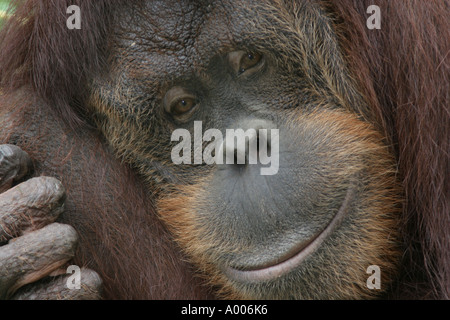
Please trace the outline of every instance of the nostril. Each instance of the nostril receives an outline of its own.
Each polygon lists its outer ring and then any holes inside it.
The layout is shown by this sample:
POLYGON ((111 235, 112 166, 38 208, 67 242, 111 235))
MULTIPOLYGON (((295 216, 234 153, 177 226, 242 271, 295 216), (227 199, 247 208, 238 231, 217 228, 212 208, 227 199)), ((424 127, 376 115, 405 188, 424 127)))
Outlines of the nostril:
POLYGON ((260 155, 262 151, 263 152, 268 155, 271 151, 271 142, 272 132, 268 132, 271 130, 265 129, 259 129, 257 138, 258 144, 257 142, 258 148, 258 155, 260 155))
POLYGON ((235 149, 233 153, 234 153, 234 162, 232 163, 237 164, 239 165, 242 164, 244 163, 241 163, 240 159, 238 159, 238 153, 236 149, 235 149))
POLYGON ((258 154, 259 154, 261 146, 260 143, 261 145, 261 140, 260 138, 259 131, 256 132, 258 132, 256 138, 256 142, 257 150, 256 150, 258 154))
POLYGON ((221 144, 221 148, 224 152, 224 164, 237 166, 241 170, 249 164, 267 164, 267 160, 271 151, 271 133, 270 131, 276 127, 271 121, 263 120, 251 120, 242 123, 237 129, 227 129, 225 137, 221 144))

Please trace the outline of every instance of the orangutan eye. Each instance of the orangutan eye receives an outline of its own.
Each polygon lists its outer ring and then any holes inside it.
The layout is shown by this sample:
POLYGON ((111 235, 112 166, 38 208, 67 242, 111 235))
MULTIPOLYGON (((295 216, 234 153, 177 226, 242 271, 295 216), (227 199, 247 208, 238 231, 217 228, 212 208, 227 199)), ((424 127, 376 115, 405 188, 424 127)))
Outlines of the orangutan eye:
POLYGON ((262 57, 263 56, 258 53, 245 53, 241 59, 239 69, 239 74, 241 74, 252 68, 256 66, 261 62, 262 57))
POLYGON ((230 64, 236 75, 240 76, 244 74, 253 74, 261 69, 264 63, 264 60, 262 54, 255 52, 250 52, 239 50, 241 51, 236 51, 229 53, 228 58, 230 64))
POLYGON ((178 86, 170 89, 166 94, 163 101, 165 111, 171 115, 178 120, 187 120, 188 118, 196 108, 198 106, 196 97, 183 87, 178 87, 178 86))
POLYGON ((184 97, 174 102, 170 107, 170 113, 174 114, 175 115, 180 115, 184 114, 188 112, 195 107, 196 103, 195 99, 191 97, 184 97))

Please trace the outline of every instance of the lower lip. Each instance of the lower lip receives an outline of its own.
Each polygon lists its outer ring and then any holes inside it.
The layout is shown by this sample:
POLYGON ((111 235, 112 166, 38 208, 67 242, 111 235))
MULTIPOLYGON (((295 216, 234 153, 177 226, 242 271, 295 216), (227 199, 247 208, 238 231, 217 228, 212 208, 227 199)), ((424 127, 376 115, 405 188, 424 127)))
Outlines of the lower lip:
POLYGON ((349 188, 345 198, 339 210, 325 229, 321 233, 311 240, 308 244, 301 247, 300 251, 286 260, 271 266, 258 269, 246 270, 240 270, 230 267, 225 268, 224 273, 225 271, 226 276, 233 280, 241 282, 259 282, 271 280, 282 276, 290 272, 300 265, 305 258, 319 248, 325 239, 329 237, 332 232, 336 229, 346 215, 348 210, 349 205, 355 194, 355 188, 349 188))

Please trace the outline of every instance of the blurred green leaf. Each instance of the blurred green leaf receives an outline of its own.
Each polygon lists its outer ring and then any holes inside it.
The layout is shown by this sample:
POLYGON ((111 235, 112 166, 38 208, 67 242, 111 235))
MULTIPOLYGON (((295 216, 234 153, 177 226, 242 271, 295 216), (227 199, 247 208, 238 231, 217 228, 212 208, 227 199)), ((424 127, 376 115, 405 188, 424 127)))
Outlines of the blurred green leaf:
POLYGON ((9 5, 10 1, 11 0, 0 0, 0 28, 2 27, 3 21, 6 16, 6 11, 9 5))

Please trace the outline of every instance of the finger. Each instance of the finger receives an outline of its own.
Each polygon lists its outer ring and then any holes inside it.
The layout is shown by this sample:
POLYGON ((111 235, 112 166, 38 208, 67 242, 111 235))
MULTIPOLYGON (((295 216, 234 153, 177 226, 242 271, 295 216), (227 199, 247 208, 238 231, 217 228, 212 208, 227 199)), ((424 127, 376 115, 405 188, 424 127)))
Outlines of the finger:
POLYGON ((54 178, 48 177, 37 177, 26 181, 5 192, 0 195, 0 243, 4 242, 12 238, 22 235, 27 232, 38 229, 55 221, 60 214, 64 209, 65 191, 60 181, 54 178))
POLYGON ((56 277, 48 277, 41 283, 37 284, 33 284, 23 290, 22 289, 11 298, 14 300, 96 300, 101 298, 102 286, 102 281, 99 275, 95 271, 88 269, 81 269, 80 276, 80 284, 79 288, 72 288, 72 286, 68 285, 68 282, 72 282, 71 275, 60 276, 56 277))
POLYGON ((3 144, 5 145, 0 145, 0 194, 10 188, 13 182, 20 179, 24 176, 30 171, 32 167, 32 163, 30 158, 27 153, 18 147, 14 145, 3 144))
POLYGON ((72 226, 54 223, 43 228, 25 235, 17 239, 13 242, 0 248, 0 299, 10 297, 18 288, 41 279, 60 267, 74 256, 77 242, 77 235, 75 230, 72 226))

